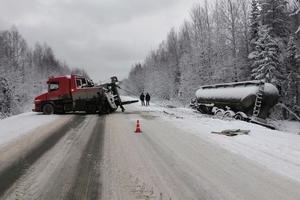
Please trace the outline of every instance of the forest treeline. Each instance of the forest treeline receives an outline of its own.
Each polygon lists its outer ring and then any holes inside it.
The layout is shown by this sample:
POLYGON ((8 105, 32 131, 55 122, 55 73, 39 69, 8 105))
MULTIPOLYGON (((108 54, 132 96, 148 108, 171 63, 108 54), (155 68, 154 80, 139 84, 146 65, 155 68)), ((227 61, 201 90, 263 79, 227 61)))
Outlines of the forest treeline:
POLYGON ((51 47, 45 43, 44 44, 36 43, 34 47, 29 46, 26 41, 15 27, 13 27, 9 30, 0 31, 0 119, 7 116, 20 113, 26 111, 28 111, 32 108, 34 97, 47 89, 46 81, 50 75, 61 75, 73 73, 79 74, 83 74, 86 72, 81 69, 72 69, 68 67, 66 63, 57 59, 51 47))
POLYGON ((193 97, 197 88, 202 85, 249 80, 259 80, 263 79, 276 85, 281 90, 281 100, 292 109, 300 111, 300 17, 300 0, 217 0, 213 3, 207 0, 200 4, 195 5, 190 12, 190 18, 184 22, 177 32, 173 27, 168 34, 166 40, 162 41, 157 49, 150 52, 143 62, 135 64, 130 72, 129 77, 124 82, 124 86, 138 94, 143 91, 149 92, 155 97, 168 100, 178 100, 186 104, 193 97))

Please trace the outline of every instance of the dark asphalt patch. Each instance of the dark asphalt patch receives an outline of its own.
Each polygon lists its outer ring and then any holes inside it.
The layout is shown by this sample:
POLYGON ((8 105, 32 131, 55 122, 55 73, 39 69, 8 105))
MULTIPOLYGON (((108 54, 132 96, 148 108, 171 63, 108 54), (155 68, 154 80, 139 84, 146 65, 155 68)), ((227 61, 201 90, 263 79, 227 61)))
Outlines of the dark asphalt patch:
POLYGON ((29 167, 35 163, 38 159, 55 145, 68 131, 77 127, 84 121, 85 117, 86 116, 78 116, 80 115, 76 116, 64 126, 55 131, 48 136, 45 140, 25 154, 24 157, 7 168, 0 172, 0 198, 5 192, 5 191, 13 185, 15 181, 19 179, 26 171, 29 167))
POLYGON ((75 179, 71 188, 66 197, 66 199, 71 200, 80 200, 84 199, 93 200, 99 199, 101 195, 100 169, 100 164, 101 164, 103 148, 104 132, 105 117, 103 116, 98 118, 99 119, 93 130, 93 132, 86 146, 80 159, 79 164, 76 176, 75 174, 75 179))

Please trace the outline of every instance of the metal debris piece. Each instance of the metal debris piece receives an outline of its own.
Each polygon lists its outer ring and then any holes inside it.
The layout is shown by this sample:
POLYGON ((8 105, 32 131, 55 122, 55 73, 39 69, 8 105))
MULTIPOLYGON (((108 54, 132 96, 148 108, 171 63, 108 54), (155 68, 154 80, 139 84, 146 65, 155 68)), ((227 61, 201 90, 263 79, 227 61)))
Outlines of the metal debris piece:
POLYGON ((220 132, 212 132, 210 133, 217 134, 233 137, 231 136, 244 135, 248 135, 250 131, 250 130, 233 129, 232 129, 228 130, 224 130, 220 132))

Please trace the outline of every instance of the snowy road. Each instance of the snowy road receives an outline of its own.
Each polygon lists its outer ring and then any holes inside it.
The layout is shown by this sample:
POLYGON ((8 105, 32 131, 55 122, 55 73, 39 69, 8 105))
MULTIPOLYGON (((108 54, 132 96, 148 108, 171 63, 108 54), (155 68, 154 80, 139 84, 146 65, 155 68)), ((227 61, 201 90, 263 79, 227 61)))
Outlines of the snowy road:
MULTIPOLYGON (((100 164, 104 121, 105 117, 94 116, 76 115, 71 117, 71 120, 66 121, 65 126, 60 129, 55 129, 55 126, 47 126, 49 132, 51 133, 52 137, 49 137, 30 154, 21 159, 17 167, 12 168, 7 174, 5 178, 0 180, 1 190, 6 184, 11 186, 2 193, 1 199, 62 199, 95 199, 99 196, 98 192, 100 169, 100 164), (14 180, 13 184, 11 185, 11 180, 14 180)), ((68 114, 66 118, 70 117, 68 114)))
MULTIPOLYGON (((172 123, 161 120, 153 111, 140 111, 137 106, 128 106, 125 113, 116 113, 103 117, 95 115, 66 115, 65 126, 61 129, 55 129, 48 125, 46 131, 57 137, 51 137, 47 139, 45 144, 36 148, 37 153, 33 153, 24 158, 13 171, 13 175, 8 174, 6 180, 0 179, 0 188, 4 188, 0 199, 98 199, 109 200, 160 199, 173 200, 180 199, 184 200, 195 199, 262 200, 290 199, 297 200, 300 196, 300 183, 293 180, 272 172, 266 168, 235 154, 229 152, 214 143, 210 143, 195 135, 177 128, 172 123), (141 122, 143 134, 134 134, 135 123, 138 118, 141 122)), ((0 151, 0 155, 5 153, 0 151)))

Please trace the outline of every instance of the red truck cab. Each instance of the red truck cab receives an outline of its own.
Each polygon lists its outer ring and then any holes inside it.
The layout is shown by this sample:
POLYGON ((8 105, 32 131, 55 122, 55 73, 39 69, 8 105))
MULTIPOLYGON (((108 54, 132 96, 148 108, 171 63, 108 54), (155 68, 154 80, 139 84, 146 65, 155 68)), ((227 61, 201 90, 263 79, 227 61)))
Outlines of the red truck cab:
POLYGON ((95 112, 99 109, 100 101, 106 99, 105 88, 98 86, 94 86, 93 82, 89 79, 85 77, 81 76, 73 75, 68 75, 66 76, 50 77, 47 82, 48 86, 48 92, 45 93, 36 97, 34 101, 34 107, 33 111, 38 112, 43 112, 44 114, 61 113, 72 111, 80 111, 95 112))

